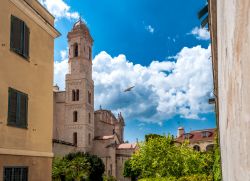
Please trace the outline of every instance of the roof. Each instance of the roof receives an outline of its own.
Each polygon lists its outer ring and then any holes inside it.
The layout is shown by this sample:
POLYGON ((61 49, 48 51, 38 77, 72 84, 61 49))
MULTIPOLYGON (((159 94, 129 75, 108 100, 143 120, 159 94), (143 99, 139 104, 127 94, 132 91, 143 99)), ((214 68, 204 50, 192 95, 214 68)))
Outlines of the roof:
POLYGON ((136 143, 130 144, 132 143, 122 143, 124 144, 119 144, 117 147, 117 149, 135 149, 137 145, 136 143))
POLYGON ((192 131, 189 133, 185 133, 181 135, 177 138, 176 139, 177 142, 184 142, 185 140, 189 140, 190 143, 203 142, 210 141, 214 141, 215 134, 215 130, 217 129, 213 128, 212 129, 196 130, 192 131))

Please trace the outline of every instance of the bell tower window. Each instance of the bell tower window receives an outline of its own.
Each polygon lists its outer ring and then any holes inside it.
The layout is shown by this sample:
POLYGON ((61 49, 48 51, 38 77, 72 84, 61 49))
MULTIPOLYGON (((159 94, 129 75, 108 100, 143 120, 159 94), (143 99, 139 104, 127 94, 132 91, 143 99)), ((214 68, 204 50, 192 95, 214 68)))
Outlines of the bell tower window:
POLYGON ((77 89, 76 92, 76 101, 79 101, 79 89, 77 89))
POLYGON ((77 145, 77 133, 75 131, 73 134, 73 143, 76 147, 77 145))
POLYGON ((91 104, 91 94, 92 93, 88 92, 88 103, 91 104))
POLYGON ((73 113, 73 122, 77 122, 78 118, 78 113, 79 112, 75 111, 73 113))
POLYGON ((89 46, 89 60, 91 60, 92 54, 91 48, 89 46))
POLYGON ((74 57, 78 57, 78 44, 76 42, 73 47, 75 48, 73 48, 74 52, 74 57))
POLYGON ((91 122, 91 113, 87 114, 89 115, 89 125, 91 122))
POLYGON ((72 90, 72 101, 75 101, 76 99, 76 94, 75 90, 72 90))

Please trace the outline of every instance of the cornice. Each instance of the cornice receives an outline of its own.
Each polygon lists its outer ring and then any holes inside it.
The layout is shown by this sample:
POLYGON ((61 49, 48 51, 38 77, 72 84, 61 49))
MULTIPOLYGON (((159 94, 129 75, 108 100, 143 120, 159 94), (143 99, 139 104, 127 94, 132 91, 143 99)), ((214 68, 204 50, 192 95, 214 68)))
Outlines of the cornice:
POLYGON ((23 12, 29 17, 37 24, 42 28, 54 38, 56 38, 60 36, 61 35, 59 31, 58 31, 48 22, 37 12, 26 2, 23 0, 8 0, 10 1, 19 9, 23 12))
POLYGON ((46 152, 34 151, 26 150, 12 149, 0 148, 0 155, 11 155, 26 156, 42 157, 53 157, 54 155, 54 154, 50 152, 46 152))

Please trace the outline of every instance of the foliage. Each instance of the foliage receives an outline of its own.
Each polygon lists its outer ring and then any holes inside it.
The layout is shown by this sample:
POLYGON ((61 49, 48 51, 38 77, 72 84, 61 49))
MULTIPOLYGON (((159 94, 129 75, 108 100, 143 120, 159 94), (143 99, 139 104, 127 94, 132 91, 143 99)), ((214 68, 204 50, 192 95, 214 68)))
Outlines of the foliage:
POLYGON ((147 142, 140 143, 140 149, 134 154, 132 156, 124 170, 124 174, 127 176, 138 175, 138 178, 169 178, 174 177, 178 179, 185 176, 190 176, 194 175, 199 174, 207 176, 212 175, 213 163, 213 153, 204 153, 195 151, 188 147, 187 143, 180 145, 174 144, 174 139, 170 136, 167 137, 163 136, 158 136, 160 137, 149 138, 147 142))
POLYGON ((112 176, 105 176, 107 175, 103 176, 103 181, 116 181, 116 179, 112 176))
POLYGON ((126 160, 124 164, 124 169, 123 176, 126 177, 130 177, 131 179, 131 181, 136 181, 136 178, 140 175, 140 171, 135 170, 135 172, 132 168, 132 166, 130 160, 126 160))
POLYGON ((216 142, 214 152, 214 163, 213 167, 214 181, 220 181, 222 180, 221 165, 221 161, 220 148, 218 138, 218 136, 216 136, 216 142))
POLYGON ((163 178, 151 178, 141 179, 138 181, 213 181, 212 176, 202 175, 193 175, 191 176, 186 176, 178 178, 173 177, 163 178))
POLYGON ((157 137, 163 137, 163 136, 156 134, 147 134, 149 135, 145 135, 145 139, 146 143, 149 139, 159 138, 157 137))
POLYGON ((62 158, 55 158, 53 161, 53 165, 52 174, 53 180, 57 181, 64 180, 69 181, 76 180, 74 181, 89 180, 101 181, 103 180, 102 176, 104 172, 104 165, 101 159, 96 156, 87 154, 80 152, 76 152, 78 153, 71 153, 62 158))

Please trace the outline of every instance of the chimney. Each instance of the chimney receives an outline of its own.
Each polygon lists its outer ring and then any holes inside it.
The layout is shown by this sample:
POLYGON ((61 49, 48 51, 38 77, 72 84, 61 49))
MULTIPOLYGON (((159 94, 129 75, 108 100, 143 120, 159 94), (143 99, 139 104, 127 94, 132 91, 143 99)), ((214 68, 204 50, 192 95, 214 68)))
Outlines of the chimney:
POLYGON ((53 91, 55 92, 59 91, 59 86, 57 84, 53 86, 53 91))
POLYGON ((183 127, 180 127, 178 128, 177 137, 179 137, 185 133, 185 131, 183 127))

